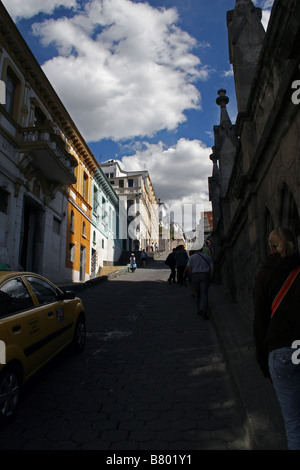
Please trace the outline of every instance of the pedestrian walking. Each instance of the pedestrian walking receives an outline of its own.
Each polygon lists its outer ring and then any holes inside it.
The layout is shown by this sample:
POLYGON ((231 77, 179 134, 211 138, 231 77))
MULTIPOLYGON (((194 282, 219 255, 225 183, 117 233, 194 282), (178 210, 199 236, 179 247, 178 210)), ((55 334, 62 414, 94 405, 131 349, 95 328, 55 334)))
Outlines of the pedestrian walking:
POLYGON ((170 275, 168 279, 169 284, 177 282, 176 281, 176 249, 174 248, 170 254, 167 257, 165 261, 165 264, 168 265, 171 271, 170 275))
POLYGON ((300 298, 300 258, 297 252, 294 233, 285 228, 276 228, 269 236, 270 255, 263 264, 257 275, 254 288, 254 319, 253 326, 257 361, 264 376, 272 382, 281 408, 285 424, 288 448, 292 450, 300 450, 300 352, 297 353, 297 349, 300 345, 300 316, 299 312, 300 298))
POLYGON ((130 268, 131 272, 134 272, 136 269, 136 259, 134 253, 131 253, 130 260, 130 268))
POLYGON ((184 247, 184 245, 179 245, 176 250, 176 258, 177 278, 177 283, 181 285, 185 285, 184 278, 184 272, 189 258, 187 253, 184 247))
POLYGON ((208 292, 210 281, 213 275, 213 268, 214 270, 213 262, 210 256, 199 250, 189 258, 187 265, 187 269, 190 273, 194 291, 196 308, 198 314, 202 316, 203 319, 208 319, 208 292))
POLYGON ((143 249, 141 255, 142 266, 145 267, 146 263, 147 255, 145 249, 143 249))
MULTIPOLYGON (((186 283, 187 282, 191 287, 192 292, 191 294, 194 299, 195 297, 195 292, 194 287, 192 282, 192 278, 190 269, 186 266, 183 276, 186 283)), ((189 258, 198 251, 199 250, 190 250, 189 253, 189 258)))

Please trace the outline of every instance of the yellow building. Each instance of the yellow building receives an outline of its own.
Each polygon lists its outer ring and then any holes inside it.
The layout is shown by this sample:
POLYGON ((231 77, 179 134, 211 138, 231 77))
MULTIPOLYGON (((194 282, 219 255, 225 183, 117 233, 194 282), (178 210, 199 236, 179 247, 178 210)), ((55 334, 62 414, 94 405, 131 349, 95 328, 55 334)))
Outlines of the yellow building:
POLYGON ((72 142, 76 144, 76 147, 71 146, 70 151, 77 160, 77 166, 75 170, 76 183, 69 187, 68 214, 67 221, 66 244, 66 269, 74 282, 79 281, 85 282, 90 277, 90 245, 92 201, 92 186, 93 174, 97 168, 97 163, 89 149, 85 144, 82 138, 77 134, 72 142))

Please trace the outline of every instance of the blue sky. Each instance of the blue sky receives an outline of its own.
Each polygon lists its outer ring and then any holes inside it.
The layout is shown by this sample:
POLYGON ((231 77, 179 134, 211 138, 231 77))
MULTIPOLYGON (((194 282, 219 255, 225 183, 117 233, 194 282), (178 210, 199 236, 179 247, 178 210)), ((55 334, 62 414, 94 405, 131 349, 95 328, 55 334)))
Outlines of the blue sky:
MULTIPOLYGON (((213 143, 213 126, 219 124, 219 108, 216 104, 217 93, 220 88, 226 88, 229 99, 228 112, 234 124, 236 116, 236 108, 233 78, 229 62, 226 20, 226 11, 234 9, 235 0, 110 0, 2 0, 36 58, 98 161, 102 162, 116 157, 127 170, 148 169, 157 197, 167 204, 203 204, 205 210, 209 210, 207 177, 211 175, 212 165, 209 157, 213 143)), ((255 0, 254 4, 263 9, 263 25, 267 25, 273 0, 255 0)))

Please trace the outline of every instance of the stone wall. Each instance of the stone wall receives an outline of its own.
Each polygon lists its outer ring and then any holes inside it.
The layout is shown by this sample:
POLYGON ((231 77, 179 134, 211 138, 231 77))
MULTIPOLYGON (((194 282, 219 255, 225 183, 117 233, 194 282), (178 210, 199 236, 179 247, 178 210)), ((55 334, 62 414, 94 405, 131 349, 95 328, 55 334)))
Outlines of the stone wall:
POLYGON ((299 41, 300 35, 300 2, 295 0, 275 0, 267 32, 262 32, 260 12, 251 1, 237 0, 235 9, 227 14, 229 45, 229 56, 233 66, 238 110, 236 122, 232 124, 225 108, 229 100, 224 89, 220 91, 216 102, 220 107, 220 124, 215 129, 215 144, 211 158, 214 164, 212 176, 209 180, 210 198, 212 202, 214 222, 213 238, 216 268, 229 297, 238 304, 240 311, 250 319, 252 315, 252 295, 255 277, 260 264, 269 253, 267 243, 269 233, 276 226, 284 225, 293 230, 300 241, 300 221, 299 217, 300 199, 299 187, 300 181, 299 155, 300 149, 299 133, 300 119, 300 105, 292 101, 293 86, 300 77, 299 65, 300 55, 299 41))

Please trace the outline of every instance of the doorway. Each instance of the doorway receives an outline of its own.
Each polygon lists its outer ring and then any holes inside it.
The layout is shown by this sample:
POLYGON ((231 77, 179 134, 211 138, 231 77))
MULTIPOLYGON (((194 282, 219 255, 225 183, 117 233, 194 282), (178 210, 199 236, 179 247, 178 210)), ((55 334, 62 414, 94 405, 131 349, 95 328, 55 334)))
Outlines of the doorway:
POLYGON ((80 245, 80 267, 79 280, 84 282, 85 280, 86 262, 86 247, 82 245, 80 245))
POLYGON ((43 259, 44 223, 44 212, 39 204, 27 197, 24 197, 23 209, 20 240, 20 257, 19 261, 20 265, 23 270, 36 272, 42 274, 43 259))

